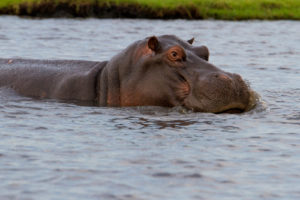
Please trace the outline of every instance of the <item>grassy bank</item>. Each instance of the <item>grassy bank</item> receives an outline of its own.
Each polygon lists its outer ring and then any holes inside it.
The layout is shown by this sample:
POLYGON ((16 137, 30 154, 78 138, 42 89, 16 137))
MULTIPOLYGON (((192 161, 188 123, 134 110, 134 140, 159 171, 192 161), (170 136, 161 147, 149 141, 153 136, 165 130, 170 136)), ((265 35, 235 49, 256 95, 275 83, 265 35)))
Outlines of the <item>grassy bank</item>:
POLYGON ((217 19, 234 20, 257 19, 287 19, 300 20, 300 0, 184 0, 186 1, 178 0, 0 0, 0 14, 4 14, 39 17, 89 17, 112 18, 120 17, 135 18, 173 19, 175 18, 192 19, 206 19, 210 18, 217 19))

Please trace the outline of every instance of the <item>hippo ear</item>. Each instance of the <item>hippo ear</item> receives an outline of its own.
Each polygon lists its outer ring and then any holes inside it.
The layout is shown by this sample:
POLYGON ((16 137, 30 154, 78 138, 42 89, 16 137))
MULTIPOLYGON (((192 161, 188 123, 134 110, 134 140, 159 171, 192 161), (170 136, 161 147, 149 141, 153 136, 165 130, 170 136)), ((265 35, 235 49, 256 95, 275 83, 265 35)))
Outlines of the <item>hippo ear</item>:
POLYGON ((192 38, 186 42, 188 42, 188 43, 192 45, 194 41, 194 38, 192 38))
POLYGON ((195 47, 193 48, 196 54, 203 59, 207 61, 209 60, 209 50, 206 46, 202 45, 204 46, 195 47))
POLYGON ((148 41, 148 46, 152 51, 157 52, 159 48, 159 42, 157 38, 158 37, 153 36, 149 38, 148 41))

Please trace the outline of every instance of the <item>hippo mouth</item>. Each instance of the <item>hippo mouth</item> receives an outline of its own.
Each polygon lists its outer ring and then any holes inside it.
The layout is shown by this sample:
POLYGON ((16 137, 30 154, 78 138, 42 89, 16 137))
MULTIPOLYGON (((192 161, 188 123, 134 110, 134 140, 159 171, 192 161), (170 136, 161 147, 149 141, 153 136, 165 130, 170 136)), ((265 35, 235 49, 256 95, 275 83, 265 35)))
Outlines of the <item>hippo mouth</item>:
POLYGON ((225 108, 223 111, 217 112, 215 113, 218 114, 237 114, 246 112, 252 110, 256 105, 259 100, 259 95, 254 91, 248 87, 249 97, 247 106, 237 105, 233 105, 230 107, 225 108))
POLYGON ((216 114, 220 114, 224 113, 229 114, 237 114, 242 113, 246 110, 244 110, 237 108, 232 108, 234 109, 229 109, 224 111, 220 113, 216 113, 216 114))
POLYGON ((186 108, 191 110, 195 112, 211 112, 217 114, 236 114, 243 113, 247 111, 248 111, 248 106, 243 106, 240 104, 235 104, 228 106, 224 106, 224 107, 212 110, 209 110, 198 107, 192 107, 186 104, 182 105, 186 108))
POLYGON ((237 114, 245 112, 245 109, 235 108, 231 108, 220 112, 216 112, 215 114, 237 114))

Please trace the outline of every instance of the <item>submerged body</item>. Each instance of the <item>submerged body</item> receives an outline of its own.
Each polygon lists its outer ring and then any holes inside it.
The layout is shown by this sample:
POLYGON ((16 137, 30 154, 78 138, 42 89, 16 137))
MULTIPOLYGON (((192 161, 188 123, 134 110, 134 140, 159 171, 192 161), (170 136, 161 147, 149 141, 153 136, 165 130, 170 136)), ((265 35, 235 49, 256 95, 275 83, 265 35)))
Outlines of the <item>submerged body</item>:
POLYGON ((184 41, 170 34, 158 37, 149 37, 143 40, 137 41, 115 56, 109 61, 101 62, 79 61, 52 61, 12 59, 0 59, 0 87, 10 87, 22 95, 40 98, 51 98, 67 100, 92 101, 101 106, 182 106, 196 111, 217 113, 232 110, 245 111, 249 108, 250 92, 248 87, 239 75, 225 72, 208 62, 209 56, 208 49, 204 46, 192 46, 193 40, 184 41))

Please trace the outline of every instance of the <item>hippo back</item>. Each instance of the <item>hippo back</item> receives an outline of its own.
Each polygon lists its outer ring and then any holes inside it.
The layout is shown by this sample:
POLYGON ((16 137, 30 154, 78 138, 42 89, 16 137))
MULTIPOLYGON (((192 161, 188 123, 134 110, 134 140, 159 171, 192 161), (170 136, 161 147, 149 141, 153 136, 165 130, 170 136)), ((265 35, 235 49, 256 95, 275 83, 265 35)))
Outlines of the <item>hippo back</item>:
POLYGON ((41 60, 19 59, 0 59, 0 87, 7 87, 12 88, 17 92, 23 95, 41 98, 48 98, 67 99, 87 101, 96 99, 96 93, 95 88, 97 76, 99 72, 105 64, 105 62, 81 61, 59 60, 41 60))

